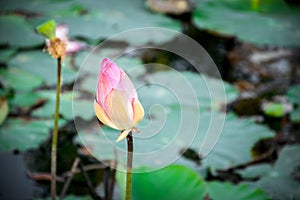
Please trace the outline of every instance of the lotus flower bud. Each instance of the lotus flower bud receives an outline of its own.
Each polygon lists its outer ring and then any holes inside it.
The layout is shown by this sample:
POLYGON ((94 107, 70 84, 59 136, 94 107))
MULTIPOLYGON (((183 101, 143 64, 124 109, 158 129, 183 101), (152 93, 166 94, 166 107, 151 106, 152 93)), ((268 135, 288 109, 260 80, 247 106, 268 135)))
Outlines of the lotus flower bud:
POLYGON ((114 62, 107 58, 102 61, 98 78, 98 82, 94 104, 94 108, 97 118, 104 124, 114 129, 121 130, 121 133, 118 138, 117 141, 124 139, 132 130, 136 130, 135 129, 136 124, 141 121, 144 116, 144 111, 143 107, 138 99, 137 93, 135 88, 131 81, 125 72, 114 63, 114 62))

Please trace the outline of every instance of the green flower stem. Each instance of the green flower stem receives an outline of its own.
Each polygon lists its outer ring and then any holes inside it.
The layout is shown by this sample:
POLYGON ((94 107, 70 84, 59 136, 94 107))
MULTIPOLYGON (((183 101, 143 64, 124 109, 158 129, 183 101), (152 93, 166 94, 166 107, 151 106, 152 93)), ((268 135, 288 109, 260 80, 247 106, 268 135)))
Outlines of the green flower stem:
POLYGON ((127 165, 126 182, 126 195, 125 199, 127 200, 131 200, 132 181, 132 170, 133 152, 133 138, 130 131, 126 138, 127 142, 127 165))
POLYGON ((52 142, 51 159, 51 199, 54 200, 56 199, 56 175, 57 155, 57 149, 58 131, 58 127, 59 111, 60 103, 61 83, 61 60, 60 56, 57 60, 57 75, 56 94, 55 114, 54 122, 54 126, 52 138, 52 142))

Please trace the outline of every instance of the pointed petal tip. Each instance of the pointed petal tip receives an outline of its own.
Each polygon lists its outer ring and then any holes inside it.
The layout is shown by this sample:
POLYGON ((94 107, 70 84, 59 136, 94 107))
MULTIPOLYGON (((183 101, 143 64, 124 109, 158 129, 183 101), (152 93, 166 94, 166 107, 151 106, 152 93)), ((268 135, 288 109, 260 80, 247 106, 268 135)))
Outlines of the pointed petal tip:
POLYGON ((142 105, 138 99, 134 99, 133 104, 133 109, 134 113, 133 118, 134 125, 135 125, 143 119, 144 115, 144 109, 142 105))
POLYGON ((111 64, 115 64, 112 60, 106 57, 102 60, 101 65, 102 66, 107 66, 109 63, 109 67, 111 64))
POLYGON ((120 81, 121 76, 122 72, 122 69, 118 67, 118 65, 112 60, 106 57, 102 60, 100 67, 100 74, 101 72, 106 74, 107 76, 111 76, 115 78, 116 80, 120 81))
POLYGON ((116 141, 114 142, 119 142, 125 139, 130 132, 131 132, 131 129, 127 129, 122 131, 121 132, 118 137, 116 141))

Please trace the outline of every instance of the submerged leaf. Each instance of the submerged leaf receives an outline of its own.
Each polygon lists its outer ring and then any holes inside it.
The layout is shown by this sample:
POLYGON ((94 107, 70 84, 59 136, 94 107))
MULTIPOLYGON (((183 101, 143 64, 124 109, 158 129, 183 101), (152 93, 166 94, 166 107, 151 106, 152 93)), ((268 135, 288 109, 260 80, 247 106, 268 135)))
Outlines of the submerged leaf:
POLYGON ((214 200, 232 199, 237 200, 265 200, 269 198, 263 193, 262 189, 253 188, 244 184, 234 185, 230 183, 223 183, 214 181, 207 184, 207 189, 209 197, 214 200))

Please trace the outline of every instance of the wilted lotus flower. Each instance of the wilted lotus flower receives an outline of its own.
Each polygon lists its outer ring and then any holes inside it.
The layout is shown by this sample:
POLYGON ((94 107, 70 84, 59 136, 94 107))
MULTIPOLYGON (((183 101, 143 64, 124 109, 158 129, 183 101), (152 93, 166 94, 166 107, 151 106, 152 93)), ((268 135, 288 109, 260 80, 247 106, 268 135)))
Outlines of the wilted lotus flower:
MULTIPOLYGON (((56 26, 56 32, 55 30, 56 37, 62 40, 66 45, 66 54, 71 54, 76 52, 83 48, 85 46, 84 43, 77 41, 73 40, 69 40, 68 36, 69 30, 68 26, 60 24, 56 26)), ((47 39, 47 46, 49 46, 50 42, 51 41, 47 39)))
POLYGON ((101 122, 106 125, 110 127, 121 131, 121 132, 117 140, 117 142, 123 139, 128 135, 130 131, 135 130, 134 126, 135 127, 139 121, 141 121, 144 115, 144 110, 141 104, 138 99, 136 91, 131 81, 124 71, 115 64, 114 62, 107 58, 104 58, 101 64, 100 72, 98 78, 98 82, 95 101, 94 102, 94 107, 96 115, 101 122))

